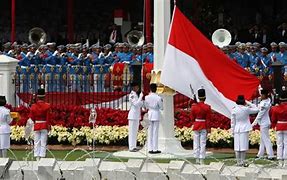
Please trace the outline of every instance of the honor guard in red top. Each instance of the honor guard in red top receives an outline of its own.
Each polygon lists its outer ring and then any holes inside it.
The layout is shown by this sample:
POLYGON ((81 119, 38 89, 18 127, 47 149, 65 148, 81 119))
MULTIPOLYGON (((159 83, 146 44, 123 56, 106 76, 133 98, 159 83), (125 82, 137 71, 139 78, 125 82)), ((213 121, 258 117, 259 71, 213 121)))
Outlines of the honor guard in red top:
POLYGON ((287 161, 286 163, 287 157, 287 91, 283 91, 281 94, 280 99, 280 103, 278 106, 274 106, 272 109, 271 118, 272 122, 274 123, 277 136, 276 141, 277 139, 277 158, 280 162, 280 164, 284 166, 285 165, 287 165, 287 161), (284 164, 283 163, 283 161, 285 161, 284 164))
POLYGON ((33 120, 34 124, 34 135, 35 133, 34 140, 34 155, 38 161, 41 157, 46 157, 46 149, 47 141, 48 131, 50 128, 49 118, 50 110, 50 104, 44 101, 45 97, 45 90, 43 89, 39 89, 38 92, 37 97, 38 99, 36 103, 31 106, 30 113, 29 117, 33 120))
POLYGON ((205 159, 206 153, 206 141, 207 133, 211 131, 210 130, 209 124, 211 113, 211 107, 208 105, 204 103, 204 102, 206 98, 205 90, 203 89, 199 89, 198 92, 198 96, 199 102, 192 105, 191 112, 191 119, 193 123, 194 138, 193 141, 194 157, 196 158, 196 162, 202 164, 203 164, 203 159, 205 159))

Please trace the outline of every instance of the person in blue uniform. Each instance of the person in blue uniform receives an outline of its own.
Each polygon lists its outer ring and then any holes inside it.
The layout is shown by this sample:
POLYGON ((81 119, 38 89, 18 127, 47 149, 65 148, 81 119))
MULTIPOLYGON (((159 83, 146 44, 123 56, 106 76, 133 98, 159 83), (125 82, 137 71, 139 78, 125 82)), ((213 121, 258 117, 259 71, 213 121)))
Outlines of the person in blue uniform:
POLYGON ((78 71, 80 60, 78 58, 79 53, 78 51, 78 47, 75 45, 71 45, 71 53, 69 57, 68 58, 68 68, 69 80, 68 82, 69 88, 71 91, 75 91, 79 90, 78 77, 78 71))
POLYGON ((268 49, 264 47, 262 49, 261 47, 262 56, 261 56, 259 61, 258 61, 260 69, 261 71, 262 69, 263 75, 265 75, 265 76, 270 74, 271 72, 270 66, 271 64, 271 59, 268 55, 268 49))
POLYGON ((19 50, 17 54, 18 54, 17 59, 19 60, 18 64, 21 68, 20 83, 20 88, 22 91, 23 92, 29 92, 31 88, 30 81, 30 64, 30 60, 26 57, 28 45, 27 44, 23 44, 23 45, 19 47, 19 50))
POLYGON ((287 63, 287 54, 286 49, 287 45, 283 42, 280 42, 279 45, 279 50, 280 50, 277 54, 276 59, 282 63, 284 65, 286 65, 287 63))
POLYGON ((239 45, 238 48, 238 52, 237 52, 235 57, 238 64, 243 68, 247 68, 249 63, 249 59, 248 55, 244 52, 245 50, 244 51, 244 47, 243 45, 239 45))
POLYGON ((229 52, 228 56, 229 56, 231 60, 236 61, 236 58, 237 50, 235 45, 229 45, 228 48, 229 48, 229 52))
POLYGON ((103 53, 104 57, 104 64, 110 64, 108 65, 112 64, 114 59, 113 58, 112 52, 111 50, 112 46, 109 44, 107 44, 103 47, 104 51, 103 53))
POLYGON ((256 47, 256 53, 258 57, 261 57, 262 54, 261 51, 260 47, 261 49, 261 44, 257 42, 254 42, 253 45, 254 46, 256 47))
POLYGON ((67 81, 66 82, 67 74, 67 63, 68 65, 67 59, 68 57, 66 53, 65 52, 65 47, 64 45, 60 45, 56 47, 58 48, 57 49, 54 54, 55 54, 56 58, 56 67, 55 78, 57 82, 57 88, 56 90, 60 92, 63 92, 65 89, 67 81))
POLYGON ((56 69, 57 58, 56 56, 57 52, 53 52, 56 50, 54 49, 56 44, 54 43, 47 43, 46 50, 45 54, 46 53, 48 57, 44 58, 45 64, 46 77, 45 75, 46 84, 48 85, 47 91, 48 89, 48 92, 55 92, 57 89, 57 82, 55 81, 56 69))
POLYGON ((91 63, 91 54, 89 53, 89 49, 87 45, 83 45, 82 50, 82 52, 80 58, 81 71, 79 72, 81 77, 80 80, 81 91, 86 92, 90 91, 90 85, 89 79, 91 71, 92 64, 91 63))
POLYGON ((271 50, 271 51, 268 55, 273 63, 274 62, 277 60, 277 55, 278 57, 277 53, 278 54, 277 50, 278 46, 277 43, 273 42, 270 44, 271 50))
POLYGON ((125 63, 131 63, 132 57, 133 55, 131 51, 130 53, 130 47, 128 43, 123 43, 123 52, 119 55, 120 59, 119 63, 120 62, 125 63))
POLYGON ((153 63, 154 61, 153 46, 153 44, 152 43, 148 43, 146 44, 147 50, 146 57, 145 58, 145 62, 149 63, 153 63))
POLYGON ((251 51, 249 56, 250 68, 251 73, 256 74, 254 75, 259 75, 259 67, 257 66, 258 62, 260 59, 257 55, 255 49, 255 47, 253 46, 251 46, 251 51))
POLYGON ((8 54, 11 49, 11 42, 8 42, 3 45, 3 50, 2 54, 8 56, 10 55, 8 54))

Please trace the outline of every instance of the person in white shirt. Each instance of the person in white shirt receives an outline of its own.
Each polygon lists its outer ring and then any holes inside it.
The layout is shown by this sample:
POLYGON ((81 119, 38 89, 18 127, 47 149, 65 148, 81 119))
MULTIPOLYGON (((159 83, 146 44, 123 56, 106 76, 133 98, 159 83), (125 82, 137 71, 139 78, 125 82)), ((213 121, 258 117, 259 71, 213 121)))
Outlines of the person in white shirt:
POLYGON ((260 93, 261 93, 261 101, 259 104, 259 112, 256 117, 256 118, 252 124, 252 126, 254 126, 258 123, 260 127, 260 143, 259 150, 257 156, 257 158, 263 158, 265 151, 265 147, 268 157, 268 159, 273 160, 275 159, 274 156, 272 144, 270 138, 269 131, 271 124, 269 113, 271 106, 271 100, 268 96, 268 91, 264 89, 262 89, 260 93))
POLYGON ((7 157, 7 149, 11 148, 10 147, 10 126, 9 124, 11 123, 12 119, 10 115, 10 110, 3 106, 7 105, 6 104, 6 100, 5 96, 0 96, 0 157, 7 157))
POLYGON ((162 152, 158 150, 158 135, 160 116, 160 110, 164 109, 163 108, 163 101, 161 97, 157 94, 156 95, 157 85, 155 84, 150 84, 150 94, 145 97, 145 107, 148 111, 149 126, 148 127, 148 137, 147 141, 148 145, 148 152, 152 154, 160 153, 162 152))
POLYGON ((244 162, 246 156, 246 152, 249 148, 249 133, 252 129, 252 128, 249 117, 250 114, 255 114, 258 112, 258 108, 253 104, 247 101, 245 101, 245 99, 243 95, 239 95, 236 101, 236 106, 232 109, 231 116, 231 133, 233 134, 234 138, 234 149, 237 161, 237 165, 240 166, 247 166, 244 162))
POLYGON ((138 83, 134 82, 132 84, 131 82, 132 89, 131 93, 129 95, 130 109, 128 114, 129 126, 129 135, 128 139, 129 149, 130 152, 135 152, 139 150, 136 146, 137 142, 137 135, 139 127, 139 122, 141 118, 141 109, 143 105, 143 100, 142 102, 143 94, 144 93, 140 92, 140 91, 138 83))

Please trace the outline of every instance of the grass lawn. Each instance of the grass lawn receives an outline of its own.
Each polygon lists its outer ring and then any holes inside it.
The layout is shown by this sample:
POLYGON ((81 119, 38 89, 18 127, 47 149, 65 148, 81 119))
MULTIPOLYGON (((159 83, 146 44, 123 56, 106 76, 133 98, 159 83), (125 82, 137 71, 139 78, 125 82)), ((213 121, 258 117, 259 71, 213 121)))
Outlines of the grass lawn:
MULTIPOLYGON (((75 160, 83 161, 87 158, 93 157, 96 158, 101 158, 102 160, 111 161, 121 161, 126 162, 128 159, 123 158, 119 159, 119 158, 113 156, 111 152, 88 151, 78 150, 76 149, 72 151, 68 150, 57 150, 47 151, 47 157, 50 158, 54 157, 58 160, 76 161, 75 160)), ((234 165, 235 163, 235 158, 233 153, 214 153, 213 155, 206 158, 205 163, 208 164, 212 162, 223 162, 227 165, 234 165)), ((30 150, 13 150, 8 152, 8 155, 10 159, 22 161, 20 160, 35 160, 33 157, 33 152, 30 150)), ((250 154, 252 155, 247 155, 247 160, 249 163, 260 164, 266 166, 274 166, 276 165, 276 161, 261 160, 255 160, 254 158, 255 154, 250 154)), ((159 163, 167 163, 171 160, 163 159, 155 159, 153 160, 159 163)), ((196 159, 192 158, 188 158, 190 159, 186 159, 186 161, 194 163, 196 159)))

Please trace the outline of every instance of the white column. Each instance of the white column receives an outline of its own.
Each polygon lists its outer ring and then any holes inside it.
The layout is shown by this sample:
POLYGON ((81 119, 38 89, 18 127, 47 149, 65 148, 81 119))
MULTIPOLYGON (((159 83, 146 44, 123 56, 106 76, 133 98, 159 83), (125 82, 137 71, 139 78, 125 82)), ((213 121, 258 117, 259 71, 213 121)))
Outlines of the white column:
MULTIPOLYGON (((170 26, 171 17, 170 13, 171 11, 171 7, 170 0, 155 0, 154 3, 154 71, 157 72, 161 70, 163 66, 164 57, 165 49, 167 43, 170 26)), ((180 141, 175 138, 174 127, 174 106, 173 95, 169 93, 163 93, 161 95, 163 99, 163 106, 164 110, 162 112, 162 119, 160 120, 159 135, 159 149, 162 153, 166 153, 176 155, 192 155, 192 152, 184 149, 181 145, 180 141)))
POLYGON ((167 42, 170 24, 171 17, 170 12, 171 11, 170 6, 170 0, 155 0, 154 3, 154 69, 156 72, 162 69, 164 56, 166 44, 167 42))
POLYGON ((19 61, 15 59, 4 55, 0 55, 0 95, 2 95, 6 96, 7 103, 12 105, 15 106, 15 83, 13 82, 15 71, 16 73, 16 67, 18 62, 19 61))
MULTIPOLYGON (((173 93, 162 93, 160 94, 163 99, 163 107, 164 109, 161 113, 160 125, 159 130, 159 140, 158 144, 159 150, 163 152, 160 154, 148 154, 146 145, 140 152, 129 152, 125 151, 121 152, 116 152, 112 155, 119 157, 128 157, 145 158, 146 156, 150 156, 156 158, 176 158, 177 156, 192 157, 192 151, 185 150, 181 145, 181 142, 174 137, 174 108, 173 93)), ((163 64, 166 44, 167 42, 170 24, 171 16, 170 17, 171 7, 170 0, 154 0, 154 69, 152 75, 161 71, 163 64)), ((154 75, 150 81, 154 83, 158 83, 154 75)))

